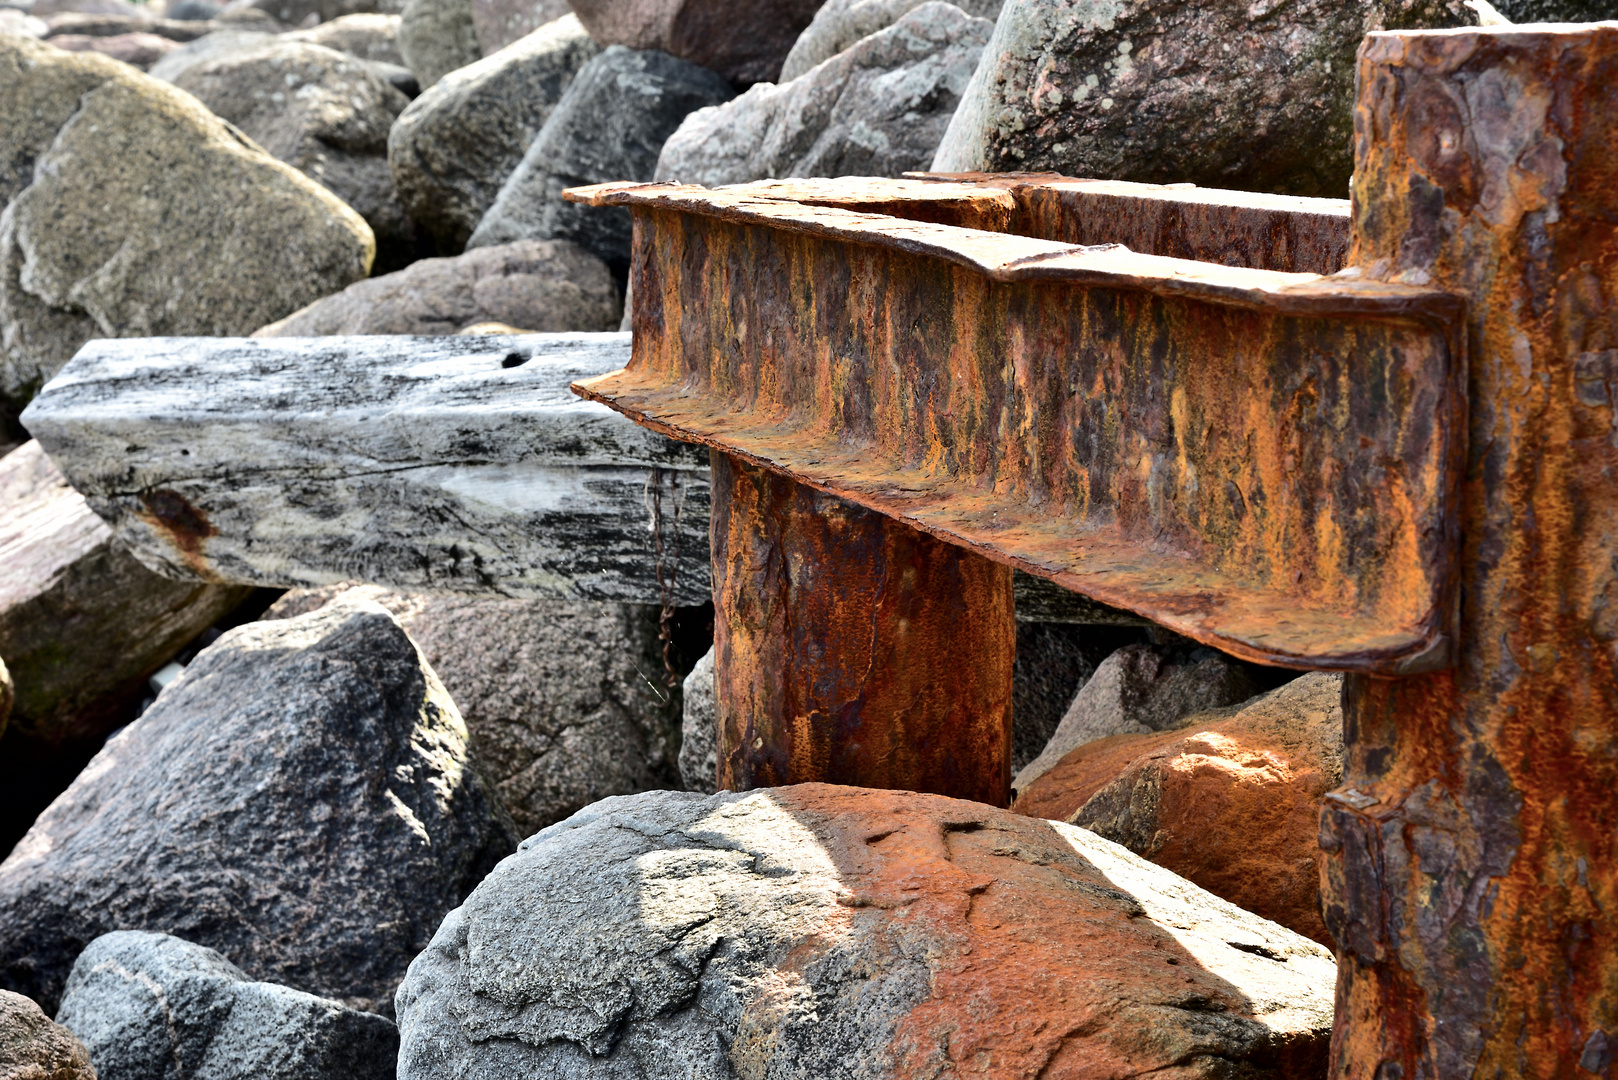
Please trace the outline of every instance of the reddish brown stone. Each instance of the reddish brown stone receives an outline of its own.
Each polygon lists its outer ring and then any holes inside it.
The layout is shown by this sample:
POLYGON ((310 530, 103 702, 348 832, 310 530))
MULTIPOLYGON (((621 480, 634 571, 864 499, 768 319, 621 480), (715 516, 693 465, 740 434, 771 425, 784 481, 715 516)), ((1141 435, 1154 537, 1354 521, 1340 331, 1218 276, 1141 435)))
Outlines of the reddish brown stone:
POLYGON ((51 38, 48 43, 66 51, 95 52, 146 70, 167 54, 181 47, 182 43, 147 32, 134 32, 110 36, 95 36, 75 34, 62 34, 51 38))
POLYGON ((53 1022, 31 998, 0 989, 0 1076, 7 1080, 96 1080, 96 1073, 86 1049, 69 1029, 53 1022))
POLYGON ((1328 945, 1332 942, 1318 910, 1318 823, 1322 796, 1341 780, 1341 678, 1317 673, 1299 679, 1235 712, 1208 714, 1217 719, 1158 734, 1116 736, 1082 745, 1028 788, 1013 807, 1019 813, 1070 821, 1121 844, 1237 905, 1328 945))

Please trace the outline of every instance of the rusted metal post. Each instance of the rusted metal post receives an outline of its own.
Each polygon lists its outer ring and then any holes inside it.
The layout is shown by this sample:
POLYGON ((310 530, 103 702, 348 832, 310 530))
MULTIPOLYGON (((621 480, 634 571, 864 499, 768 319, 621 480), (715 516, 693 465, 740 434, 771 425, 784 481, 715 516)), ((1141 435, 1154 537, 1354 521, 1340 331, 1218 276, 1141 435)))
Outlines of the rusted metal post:
POLYGON ((714 450, 712 535, 717 695, 719 706, 718 783, 735 791, 811 780, 932 792, 1005 806, 1010 778, 1012 664, 1016 639, 1010 569, 864 508, 714 450))
POLYGON ((1461 609, 1457 667, 1401 681, 1352 675, 1347 686, 1347 782, 1323 815, 1326 915, 1341 954, 1333 1078, 1580 1077, 1618 1074, 1618 499, 1618 24, 1374 34, 1360 51, 1353 262, 1367 278, 1435 285, 1468 297, 1470 447, 1462 494, 1461 609))

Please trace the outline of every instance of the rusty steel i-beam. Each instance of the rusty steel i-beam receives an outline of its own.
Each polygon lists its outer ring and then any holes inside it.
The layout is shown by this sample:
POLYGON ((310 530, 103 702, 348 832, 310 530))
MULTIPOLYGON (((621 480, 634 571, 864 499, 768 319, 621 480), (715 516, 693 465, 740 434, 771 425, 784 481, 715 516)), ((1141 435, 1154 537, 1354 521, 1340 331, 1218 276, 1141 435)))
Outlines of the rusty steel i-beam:
POLYGON ((1028 176, 772 182, 711 191, 674 185, 603 185, 572 197, 634 212, 634 351, 628 368, 574 387, 658 431, 713 448, 721 779, 735 786, 815 779, 1003 798, 1008 612, 992 564, 1021 568, 1249 660, 1345 673, 1346 780, 1323 812, 1324 898, 1340 961, 1333 1078, 1614 1076, 1618 1062, 1618 388, 1618 23, 1373 34, 1361 50, 1352 209, 1331 202, 1028 176), (899 655, 918 666, 913 698, 874 666, 899 655), (963 724, 960 701, 983 711, 963 724))

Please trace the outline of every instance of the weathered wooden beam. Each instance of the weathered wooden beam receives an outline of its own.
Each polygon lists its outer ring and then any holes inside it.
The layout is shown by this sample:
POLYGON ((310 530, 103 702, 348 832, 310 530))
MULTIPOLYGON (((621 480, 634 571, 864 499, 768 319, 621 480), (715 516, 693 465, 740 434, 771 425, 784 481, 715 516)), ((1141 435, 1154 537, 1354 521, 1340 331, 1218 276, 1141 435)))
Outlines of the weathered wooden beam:
POLYGON ((1324 910, 1340 956, 1331 1077, 1347 1080, 1430 1077, 1612 1077, 1618 1074, 1618 498, 1618 44, 1618 23, 1373 34, 1360 49, 1357 75, 1354 262, 1367 279, 1426 281, 1469 298, 1470 432, 1462 508, 1460 645, 1454 669, 1398 681, 1354 677, 1345 681, 1345 787, 1332 795, 1322 821, 1324 910))
MULTIPOLYGON (((602 185, 570 196, 635 210, 634 356, 626 371, 579 383, 577 389, 668 435, 718 449, 1248 659, 1305 668, 1404 673, 1448 664, 1454 511, 1465 405, 1461 300, 1441 290, 1217 265, 911 220, 784 198, 785 185, 714 190, 666 185, 602 185)), ((942 184, 890 182, 894 201, 915 195, 924 218, 945 205, 986 213, 942 184)), ((880 184, 851 184, 862 208, 880 204, 880 184)))
POLYGON ((672 599, 687 606, 709 600, 707 453, 660 437, 568 392, 569 382, 622 367, 629 351, 628 333, 502 337, 270 339, 125 339, 90 342, 38 395, 22 420, 86 500, 146 566, 173 578, 293 587, 357 580, 400 588, 655 603, 661 598, 651 522, 656 477, 667 569, 672 569, 678 515, 678 559, 672 599))

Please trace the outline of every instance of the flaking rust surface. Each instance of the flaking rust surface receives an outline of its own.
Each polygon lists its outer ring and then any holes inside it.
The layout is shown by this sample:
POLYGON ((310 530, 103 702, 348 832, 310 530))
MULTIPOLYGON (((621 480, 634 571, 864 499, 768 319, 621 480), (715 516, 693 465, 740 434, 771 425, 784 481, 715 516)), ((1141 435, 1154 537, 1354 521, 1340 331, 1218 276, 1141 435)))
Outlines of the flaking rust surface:
POLYGON ((1333 1077, 1611 1077, 1618 1071, 1618 445, 1618 23, 1371 35, 1360 52, 1355 186, 1357 263, 1368 277, 1426 281, 1469 297, 1470 452, 1462 491, 1461 643, 1454 670, 1398 681, 1351 677, 1346 692, 1346 784, 1323 816, 1325 917, 1338 942, 1340 963, 1333 1077))
POLYGON ((714 452, 712 534, 718 722, 718 788, 737 791, 812 781, 927 792, 1003 807, 1008 800, 1011 756, 1012 673, 1016 636, 1010 569, 854 504, 714 452))
POLYGON ((1447 663, 1452 505, 1465 403, 1459 301, 1437 290, 1218 266, 786 202, 748 193, 662 186, 588 191, 585 196, 636 210, 635 347, 629 367, 574 388, 676 439, 702 443, 783 474, 1248 659, 1306 668, 1400 672, 1447 663))

